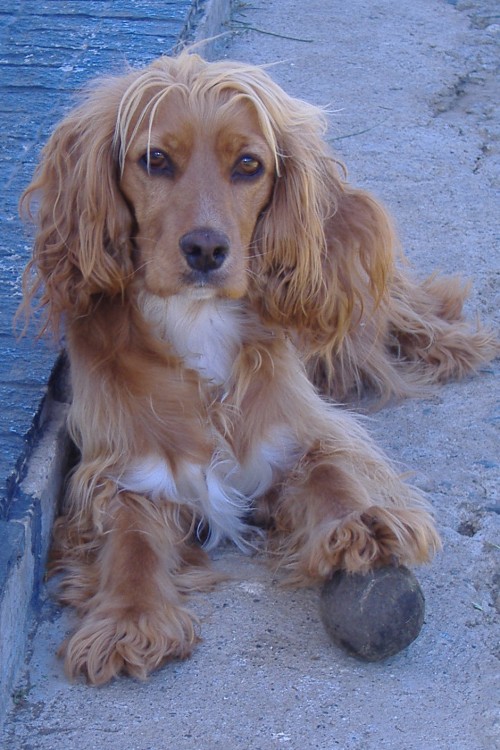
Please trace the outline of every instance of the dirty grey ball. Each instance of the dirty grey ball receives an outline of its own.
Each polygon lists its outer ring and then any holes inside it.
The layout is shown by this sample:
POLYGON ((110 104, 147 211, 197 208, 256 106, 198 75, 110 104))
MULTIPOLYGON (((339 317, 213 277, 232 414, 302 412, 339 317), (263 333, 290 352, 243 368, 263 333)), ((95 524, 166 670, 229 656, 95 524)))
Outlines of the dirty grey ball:
POLYGON ((425 609, 425 599, 419 584, 413 573, 404 567, 384 567, 362 575, 338 571, 324 585, 321 593, 320 604, 321 617, 326 630, 333 641, 353 656, 366 661, 379 661, 394 655, 405 648, 417 638, 423 624, 425 609))

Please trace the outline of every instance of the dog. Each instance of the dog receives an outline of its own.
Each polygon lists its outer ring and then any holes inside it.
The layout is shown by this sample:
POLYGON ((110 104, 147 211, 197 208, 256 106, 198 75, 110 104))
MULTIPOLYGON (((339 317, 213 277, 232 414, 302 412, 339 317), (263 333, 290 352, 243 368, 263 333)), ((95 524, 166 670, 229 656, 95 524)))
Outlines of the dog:
POLYGON ((161 58, 145 68, 94 82, 79 105, 56 127, 20 205, 37 224, 33 256, 25 272, 25 304, 32 308, 35 297, 46 313, 42 328, 64 333, 73 386, 68 428, 80 456, 70 478, 64 510, 54 527, 55 570, 63 571, 61 598, 78 612, 78 625, 62 647, 67 673, 100 685, 122 672, 142 679, 169 659, 188 657, 199 638, 197 619, 187 606, 187 594, 215 584, 207 552, 225 538, 244 549, 264 538, 271 556, 295 585, 325 581, 336 570, 364 573, 378 566, 419 564, 429 560, 441 543, 430 511, 419 491, 406 484, 354 415, 340 402, 405 397, 436 383, 468 374, 498 354, 498 341, 488 329, 470 326, 461 315, 466 293, 458 279, 434 277, 419 283, 408 274, 387 211, 369 194, 352 186, 324 141, 325 119, 322 110, 287 95, 263 69, 226 61, 209 63, 188 52, 161 58))

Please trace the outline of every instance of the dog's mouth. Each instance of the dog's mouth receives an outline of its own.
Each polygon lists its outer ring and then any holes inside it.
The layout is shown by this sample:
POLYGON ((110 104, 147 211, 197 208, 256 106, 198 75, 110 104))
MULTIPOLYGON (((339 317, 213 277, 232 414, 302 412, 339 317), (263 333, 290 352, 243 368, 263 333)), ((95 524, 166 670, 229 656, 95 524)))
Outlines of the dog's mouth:
POLYGON ((209 275, 198 272, 193 271, 183 274, 183 282, 186 289, 189 294, 201 299, 213 297, 220 291, 222 291, 224 284, 222 279, 212 274, 209 275))
POLYGON ((208 263, 206 267, 196 268, 192 267, 188 261, 188 266, 182 274, 182 283, 188 290, 197 292, 202 296, 213 296, 219 292, 223 292, 226 286, 231 283, 231 275, 228 268, 222 267, 222 263, 218 266, 210 266, 208 263))
POLYGON ((194 273, 185 274, 183 280, 184 294, 194 299, 201 300, 217 298, 232 299, 234 300, 242 298, 246 292, 246 285, 231 283, 231 277, 225 274, 218 275, 200 276, 194 273))

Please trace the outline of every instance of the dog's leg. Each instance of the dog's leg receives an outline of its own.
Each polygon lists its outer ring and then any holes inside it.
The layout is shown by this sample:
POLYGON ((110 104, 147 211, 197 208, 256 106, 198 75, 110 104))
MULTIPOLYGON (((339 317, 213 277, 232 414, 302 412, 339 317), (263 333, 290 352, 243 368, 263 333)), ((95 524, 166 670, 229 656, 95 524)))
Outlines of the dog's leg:
POLYGON ((197 640, 195 620, 183 604, 179 582, 185 581, 187 587, 196 588, 194 577, 186 583, 190 573, 183 573, 183 565, 189 564, 187 547, 184 555, 180 528, 175 528, 174 513, 169 518, 167 506, 157 507, 150 500, 131 493, 121 493, 111 500, 104 514, 102 533, 98 537, 93 534, 92 545, 97 548, 86 562, 84 555, 72 561, 70 552, 60 566, 69 569, 69 578, 63 586, 65 602, 76 606, 83 617, 76 630, 63 646, 66 669, 71 678, 83 673, 91 683, 102 684, 122 672, 142 679, 166 660, 188 656, 197 640))
POLYGON ((445 381, 454 378, 460 378, 474 371, 500 354, 500 342, 495 332, 479 324, 475 326, 466 320, 463 314, 463 307, 468 291, 468 286, 463 284, 459 278, 434 276, 420 283, 415 282, 399 271, 393 282, 388 310, 388 327, 393 341, 397 341, 397 356, 409 364, 420 363, 422 370, 422 380, 432 383, 445 381))
POLYGON ((351 572, 365 572, 375 567, 390 564, 412 564, 426 562, 440 545, 433 521, 424 500, 417 491, 405 484, 354 418, 339 410, 334 410, 329 421, 329 429, 321 435, 298 463, 282 487, 272 512, 277 552, 297 582, 326 579, 334 570, 341 569, 351 572))
POLYGON ((243 349, 233 371, 242 387, 226 400, 233 412, 241 415, 234 442, 237 456, 253 455, 260 444, 275 463, 276 479, 269 492, 257 502, 256 512, 259 523, 270 528, 271 545, 284 565, 298 581, 326 579, 336 569, 363 572, 377 566, 393 563, 408 564, 426 562, 439 546, 439 539, 426 503, 420 493, 405 483, 386 457, 375 445, 357 418, 346 410, 323 401, 311 385, 291 343, 275 335, 243 349))

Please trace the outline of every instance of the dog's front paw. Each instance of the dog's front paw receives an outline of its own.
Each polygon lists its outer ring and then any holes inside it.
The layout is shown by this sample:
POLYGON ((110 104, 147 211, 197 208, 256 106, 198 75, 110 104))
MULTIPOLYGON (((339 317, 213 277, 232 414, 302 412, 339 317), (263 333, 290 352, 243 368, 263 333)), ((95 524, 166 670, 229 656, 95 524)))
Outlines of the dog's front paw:
POLYGON ((390 565, 409 565, 427 562, 440 547, 440 542, 431 517, 425 509, 372 506, 360 512, 355 512, 327 527, 323 526, 317 530, 316 538, 309 546, 307 562, 307 575, 315 579, 324 579, 329 577, 333 571, 342 570, 352 573, 365 573, 375 568, 390 565))
POLYGON ((114 611, 96 610, 87 615, 77 630, 61 647, 60 655, 64 657, 67 674, 72 680, 81 674, 91 683, 97 685, 103 684, 122 673, 144 680, 148 674, 168 660, 185 658, 189 656, 198 639, 193 616, 185 609, 166 605, 163 609, 157 612, 138 613, 131 610, 114 611))

